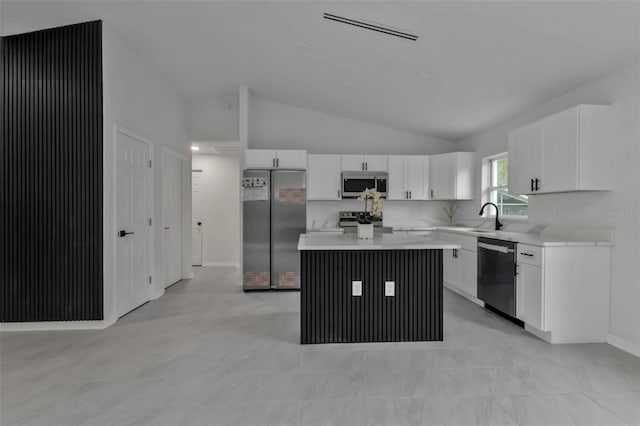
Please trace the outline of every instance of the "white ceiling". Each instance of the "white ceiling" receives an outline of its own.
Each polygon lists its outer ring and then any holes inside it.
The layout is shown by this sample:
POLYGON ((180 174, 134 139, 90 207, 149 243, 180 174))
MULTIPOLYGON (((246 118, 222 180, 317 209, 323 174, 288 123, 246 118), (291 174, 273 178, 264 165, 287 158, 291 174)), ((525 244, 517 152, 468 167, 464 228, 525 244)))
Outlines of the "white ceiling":
POLYGON ((640 52, 640 3, 603 1, 533 2, 512 1, 386 2, 311 2, 255 1, 218 2, 96 1, 66 2, 3 1, 1 12, 2 35, 101 18, 105 24, 177 88, 188 100, 201 100, 235 92, 240 84, 247 84, 256 96, 359 120, 367 121, 454 141, 488 127, 537 104, 568 91, 630 61, 640 52), (322 19, 323 12, 376 22, 409 31, 420 36, 416 43, 322 19))

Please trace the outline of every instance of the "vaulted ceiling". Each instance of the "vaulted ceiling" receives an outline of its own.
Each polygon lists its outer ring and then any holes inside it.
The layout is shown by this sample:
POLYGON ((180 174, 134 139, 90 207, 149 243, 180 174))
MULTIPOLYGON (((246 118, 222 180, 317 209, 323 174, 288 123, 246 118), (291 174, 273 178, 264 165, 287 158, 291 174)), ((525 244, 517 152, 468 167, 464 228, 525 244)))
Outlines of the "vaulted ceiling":
POLYGON ((201 100, 235 92, 240 84, 247 84, 255 95, 284 103, 451 140, 460 139, 587 82, 636 58, 640 49, 640 2, 549 1, 545 2, 498 1, 384 2, 184 1, 93 1, 65 2, 3 1, 0 10, 2 35, 101 18, 107 26, 169 81, 187 100, 201 100), (417 42, 323 19, 326 12, 354 19, 377 23, 418 35, 417 42))

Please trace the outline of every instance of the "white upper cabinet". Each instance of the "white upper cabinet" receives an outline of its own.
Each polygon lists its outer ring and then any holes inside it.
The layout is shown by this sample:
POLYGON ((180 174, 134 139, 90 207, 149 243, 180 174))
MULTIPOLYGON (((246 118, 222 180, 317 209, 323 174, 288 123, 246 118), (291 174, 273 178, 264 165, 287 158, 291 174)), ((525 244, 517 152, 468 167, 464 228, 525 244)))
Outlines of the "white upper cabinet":
POLYGON ((381 171, 388 172, 388 155, 342 155, 342 171, 381 171))
POLYGON ((430 199, 439 200, 466 200, 473 199, 473 185, 474 171, 475 153, 471 152, 455 152, 431 156, 430 169, 430 189, 429 191, 430 199))
POLYGON ((607 106, 591 105, 579 105, 515 130, 509 136, 509 191, 518 194, 529 194, 563 192, 587 190, 606 190, 611 188, 610 173, 611 169, 610 156, 607 147, 612 134, 611 127, 611 108, 607 106))
POLYGON ((276 168, 298 169, 306 170, 307 166, 307 150, 276 150, 276 168))
POLYGON ((390 155, 388 161, 389 180, 388 181, 388 200, 428 200, 429 176, 430 163, 428 155, 416 155, 402 156, 390 155))
POLYGON ((297 169, 306 170, 307 166, 307 150, 276 150, 248 149, 245 155, 245 169, 297 169))
POLYGON ((307 200, 341 200, 341 195, 340 193, 341 189, 340 175, 341 169, 341 155, 334 155, 310 154, 308 158, 307 187, 307 200))
POLYGON ((508 156, 508 180, 509 193, 519 195, 531 193, 535 188, 536 180, 539 183, 542 177, 542 146, 543 134, 541 126, 531 125, 517 129, 509 135, 508 156))
POLYGON ((365 155, 364 162, 365 160, 365 171, 379 171, 388 172, 388 155, 365 155))
POLYGON ((246 151, 245 158, 245 168, 262 168, 266 169, 275 168, 275 161, 276 155, 274 150, 251 149, 246 151))

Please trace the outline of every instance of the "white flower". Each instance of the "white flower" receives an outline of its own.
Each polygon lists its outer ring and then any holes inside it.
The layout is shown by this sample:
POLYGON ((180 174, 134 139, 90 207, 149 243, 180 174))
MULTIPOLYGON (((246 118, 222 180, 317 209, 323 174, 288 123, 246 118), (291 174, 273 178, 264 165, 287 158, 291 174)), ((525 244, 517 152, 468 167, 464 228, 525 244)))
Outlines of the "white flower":
POLYGON ((362 191, 357 199, 359 201, 365 201, 365 207, 364 212, 367 214, 368 200, 372 200, 371 205, 371 210, 368 212, 371 216, 380 218, 382 215, 382 210, 383 200, 381 194, 374 188, 367 188, 363 191, 362 191))

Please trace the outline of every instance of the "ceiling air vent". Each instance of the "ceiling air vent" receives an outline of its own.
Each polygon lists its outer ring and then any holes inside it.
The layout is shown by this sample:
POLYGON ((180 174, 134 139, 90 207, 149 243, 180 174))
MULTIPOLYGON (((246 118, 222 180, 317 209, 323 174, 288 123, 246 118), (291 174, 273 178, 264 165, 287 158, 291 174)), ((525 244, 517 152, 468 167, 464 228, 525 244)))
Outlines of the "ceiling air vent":
POLYGON ((409 40, 416 41, 418 38, 418 36, 374 23, 370 22, 355 20, 343 17, 328 13, 324 13, 323 17, 329 20, 346 24, 378 32, 397 37, 409 40))

